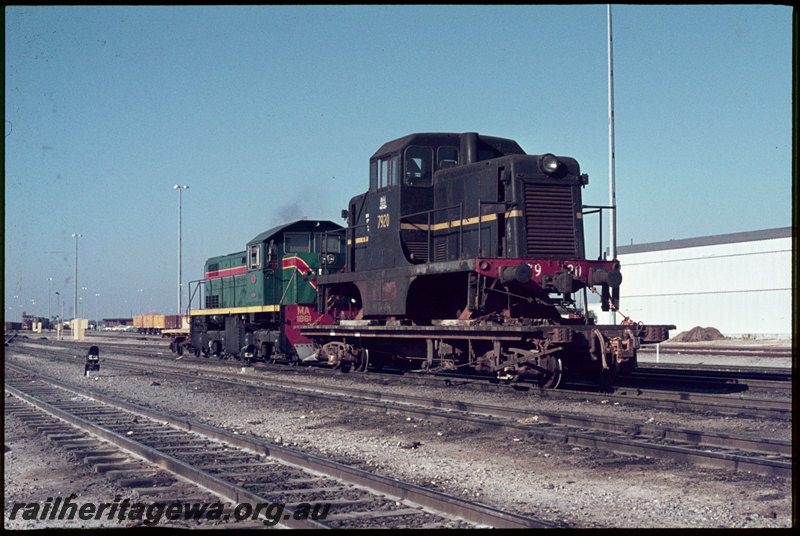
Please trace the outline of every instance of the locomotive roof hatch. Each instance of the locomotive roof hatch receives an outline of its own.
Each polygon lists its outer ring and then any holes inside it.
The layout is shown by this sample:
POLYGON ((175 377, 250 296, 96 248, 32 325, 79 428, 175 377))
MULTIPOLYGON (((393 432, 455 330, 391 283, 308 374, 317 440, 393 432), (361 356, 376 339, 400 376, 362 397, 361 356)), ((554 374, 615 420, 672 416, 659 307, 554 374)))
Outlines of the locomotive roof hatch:
POLYGON ((371 157, 371 161, 400 151, 407 146, 414 145, 432 146, 449 145, 461 148, 462 156, 458 164, 472 163, 477 160, 478 150, 487 149, 500 155, 517 154, 526 154, 520 146, 512 139, 481 135, 473 132, 466 133, 414 133, 388 142, 381 146, 371 157))
POLYGON ((264 242, 278 234, 287 231, 312 232, 318 232, 335 231, 343 228, 339 225, 329 220, 307 220, 303 219, 274 227, 261 233, 251 240, 247 242, 247 245, 264 242))

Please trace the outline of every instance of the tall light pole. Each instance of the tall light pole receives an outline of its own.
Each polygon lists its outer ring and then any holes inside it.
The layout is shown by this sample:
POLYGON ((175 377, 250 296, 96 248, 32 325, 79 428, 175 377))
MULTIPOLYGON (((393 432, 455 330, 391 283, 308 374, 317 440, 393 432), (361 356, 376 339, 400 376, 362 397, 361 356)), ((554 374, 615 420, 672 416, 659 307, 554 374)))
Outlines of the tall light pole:
POLYGON ((178 314, 182 314, 182 191, 190 187, 187 185, 180 185, 176 184, 173 188, 179 191, 179 268, 178 301, 178 314))
POLYGON ((74 314, 73 318, 77 318, 78 314, 78 238, 84 236, 81 234, 72 234, 72 237, 75 238, 75 270, 74 293, 74 314))
MULTIPOLYGON (((84 296, 80 296, 80 301, 82 306, 81 309, 82 313, 81 318, 82 318, 87 314, 86 311, 87 300, 83 300, 84 296)), ((88 289, 87 287, 81 287, 81 289, 84 295, 85 295, 85 294, 88 289)))
POLYGON ((96 324, 96 329, 99 330, 99 323, 98 304, 100 295, 99 293, 95 293, 95 298, 96 298, 95 302, 96 308, 95 320, 96 324))

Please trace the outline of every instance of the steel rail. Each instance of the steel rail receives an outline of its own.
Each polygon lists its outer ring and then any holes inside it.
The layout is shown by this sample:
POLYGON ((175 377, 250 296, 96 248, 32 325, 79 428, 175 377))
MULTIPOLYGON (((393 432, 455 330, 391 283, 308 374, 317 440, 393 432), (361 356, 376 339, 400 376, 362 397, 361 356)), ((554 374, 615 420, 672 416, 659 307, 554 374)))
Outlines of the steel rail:
POLYGON ((791 393, 793 387, 790 380, 763 380, 759 379, 726 377, 698 372, 681 371, 672 373, 667 371, 637 370, 629 376, 618 378, 615 387, 630 387, 640 384, 644 385, 683 386, 687 388, 703 389, 714 388, 722 390, 726 389, 748 391, 752 390, 791 393))
POLYGON ((677 343, 661 343, 657 349, 652 345, 644 346, 642 350, 650 354, 655 354, 656 352, 668 354, 707 355, 745 356, 752 357, 792 357, 794 351, 792 347, 779 346, 775 347, 763 346, 759 347, 747 346, 726 346, 704 345, 693 345, 677 343))
MULTIPOLYGON (((541 390, 535 383, 523 382, 511 384, 488 380, 480 377, 437 373, 433 374, 409 372, 401 376, 403 380, 429 383, 440 382, 458 382, 462 385, 468 384, 530 391, 549 398, 569 399, 577 396, 590 398, 606 398, 610 396, 623 400, 656 407, 675 409, 685 411, 715 411, 726 414, 762 418, 773 418, 784 419, 791 418, 792 412, 791 401, 736 397, 736 392, 731 395, 702 393, 687 391, 670 391, 662 389, 650 389, 631 383, 633 376, 620 377, 614 389, 614 394, 604 393, 597 394, 592 383, 592 391, 570 388, 583 383, 573 381, 557 390, 541 390), (738 400, 740 404, 731 403, 738 400)), ((780 389, 780 382, 777 389, 773 384, 759 385, 760 390, 779 391, 783 392, 791 390, 791 383, 780 389)), ((777 368, 774 373, 782 377, 791 374, 791 369, 777 368)), ((640 368, 645 372, 659 367, 650 363, 641 363, 640 368)), ((372 372, 370 377, 375 376, 382 382, 387 374, 372 372)), ((733 372, 741 370, 748 374, 747 367, 727 367, 733 372)), ((153 357, 153 353, 146 353, 140 349, 134 353, 146 357, 153 357)), ((736 383, 722 383, 716 379, 716 384, 721 386, 736 387, 736 383)), ((256 362, 255 367, 269 369, 269 365, 256 362)), ((214 361, 213 364, 224 366, 225 361, 214 361)), ((690 365, 674 365, 680 370, 690 365)), ((389 378, 397 378, 399 374, 390 374, 389 378)), ((318 369, 314 372, 320 372, 326 369, 318 369)), ((23 342, 22 346, 32 346, 23 342)), ((292 370, 281 367, 284 371, 292 370)))
MULTIPOLYGON (((620 454, 655 457, 771 476, 790 476, 792 468, 791 462, 773 459, 768 456, 792 456, 792 441, 733 434, 693 430, 645 423, 635 423, 593 415, 557 414, 458 401, 452 401, 385 392, 367 391, 344 387, 324 386, 291 380, 284 383, 274 379, 244 378, 239 374, 219 373, 213 374, 234 378, 229 381, 200 373, 189 374, 176 367, 160 365, 158 369, 193 380, 199 379, 237 386, 245 386, 284 393, 290 390, 294 395, 315 398, 335 397, 334 401, 360 404, 397 403, 388 409, 400 413, 414 414, 432 420, 457 419, 485 427, 499 427, 537 435, 550 440, 616 452, 620 454), (721 451, 719 449, 746 449, 759 457, 721 451), (536 424, 527 425, 515 421, 535 418, 536 424), (681 442, 691 444, 695 447, 665 444, 663 442, 681 442), (469 415, 449 413, 441 410, 460 411, 469 415), (513 423, 498 418, 513 419, 513 423), (597 432, 587 432, 586 428, 597 432)), ((142 365, 134 363, 121 366, 136 369, 146 368, 142 365)))
POLYGON ((641 362, 637 363, 637 370, 648 371, 656 371, 693 372, 707 372, 711 374, 722 375, 735 378, 748 377, 760 379, 769 379, 781 381, 792 381, 792 367, 782 367, 747 365, 715 364, 699 363, 653 362, 641 362))
MULTIPOLYGON (((597 393, 594 385, 588 390, 573 388, 582 384, 572 382, 566 387, 556 390, 544 390, 533 384, 525 382, 512 384, 493 382, 483 379, 460 375, 416 373, 397 374, 371 373, 368 379, 377 378, 377 382, 384 385, 396 381, 405 382, 410 381, 426 384, 466 385, 482 388, 504 388, 518 391, 522 390, 540 397, 556 400, 571 400, 578 398, 601 401, 606 400, 655 408, 695 412, 714 412, 723 414, 759 418, 791 419, 793 406, 792 401, 747 397, 736 394, 714 394, 656 389, 648 389, 638 386, 625 384, 616 386, 613 393, 597 393)), ((232 362, 214 360, 206 363, 215 368, 227 368, 242 365, 232 362)), ((331 373, 330 369, 314 368, 310 367, 301 371, 317 374, 331 373)), ((254 369, 270 372, 271 368, 270 364, 256 363, 254 369)), ((298 370, 279 365, 278 370, 285 374, 289 373, 296 374, 298 370)), ((108 360, 132 363, 124 359, 109 357, 107 353, 103 360, 108 360)), ((151 354, 136 353, 141 356, 157 358, 151 354)), ((54 346, 54 350, 70 350, 54 346)))
MULTIPOLYGON (((518 515, 491 507, 371 473, 280 446, 146 407, 108 395, 76 386, 17 365, 6 363, 6 366, 27 374, 32 374, 43 381, 61 388, 125 410, 140 414, 183 430, 202 434, 207 437, 274 458, 282 462, 348 482, 371 490, 375 493, 388 495, 417 504, 436 513, 443 513, 483 526, 501 528, 551 528, 555 526, 546 522, 518 515)), ((119 436, 128 446, 122 447, 153 462, 190 479, 199 471, 205 487, 221 493, 229 494, 234 502, 241 502, 245 498, 259 502, 269 502, 267 498, 260 497, 240 487, 221 480, 167 455, 160 456, 144 445, 123 436, 119 436)), ((117 434, 79 417, 70 416, 54 407, 59 417, 63 415, 89 425, 98 436, 114 441, 117 434)), ((299 528, 321 528, 319 523, 314 526, 304 525, 299 528)))
MULTIPOLYGON (((90 433, 116 446, 170 472, 206 488, 223 498, 235 503, 250 501, 254 503, 269 503, 270 499, 258 495, 215 476, 158 450, 116 433, 105 427, 61 409, 6 383, 5 390, 44 412, 70 424, 79 429, 90 433)), ((295 520, 291 508, 285 507, 290 516, 279 523, 290 528, 320 529, 328 526, 312 520, 295 520)), ((70 389, 67 385, 57 380, 33 373, 46 381, 55 380, 53 384, 79 394, 83 394, 99 401, 93 394, 86 394, 79 390, 70 389)))

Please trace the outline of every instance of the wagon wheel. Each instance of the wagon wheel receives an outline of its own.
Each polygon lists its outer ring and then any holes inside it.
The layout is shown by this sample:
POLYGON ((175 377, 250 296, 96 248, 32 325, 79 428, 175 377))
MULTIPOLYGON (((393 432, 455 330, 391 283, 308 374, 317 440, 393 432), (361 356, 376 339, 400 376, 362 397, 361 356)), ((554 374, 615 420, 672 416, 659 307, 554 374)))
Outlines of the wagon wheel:
POLYGON ((563 366, 560 358, 556 357, 550 357, 543 363, 545 368, 547 369, 547 373, 539 380, 540 387, 550 389, 555 389, 559 386, 563 376, 563 366))
POLYGON ((361 353, 361 361, 359 365, 355 370, 358 372, 367 372, 369 365, 369 349, 364 349, 361 353))

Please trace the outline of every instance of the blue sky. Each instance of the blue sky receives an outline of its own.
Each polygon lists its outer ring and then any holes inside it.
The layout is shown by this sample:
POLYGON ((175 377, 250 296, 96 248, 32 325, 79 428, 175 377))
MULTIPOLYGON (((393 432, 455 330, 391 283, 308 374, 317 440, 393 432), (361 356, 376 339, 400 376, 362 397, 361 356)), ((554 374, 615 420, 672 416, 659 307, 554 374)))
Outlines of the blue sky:
MULTIPOLYGON (((73 316, 75 233, 79 233, 78 280, 82 316, 121 317, 150 312, 177 313, 178 265, 178 184, 191 186, 182 193, 183 283, 202 278, 205 258, 242 250, 247 241, 272 226, 303 217, 337 221, 350 198, 366 190, 369 156, 385 142, 415 131, 475 132, 516 139, 529 154, 548 152, 576 157, 590 178, 583 203, 608 205, 608 113, 606 4, 560 6, 477 6, 5 7, 5 316, 18 321, 22 310, 46 317, 49 296, 61 291, 67 318, 73 316)), ((771 5, 641 6, 613 6, 617 227, 619 245, 791 226, 792 7, 771 5)), ((588 253, 596 255, 596 219, 587 222, 588 253)))

